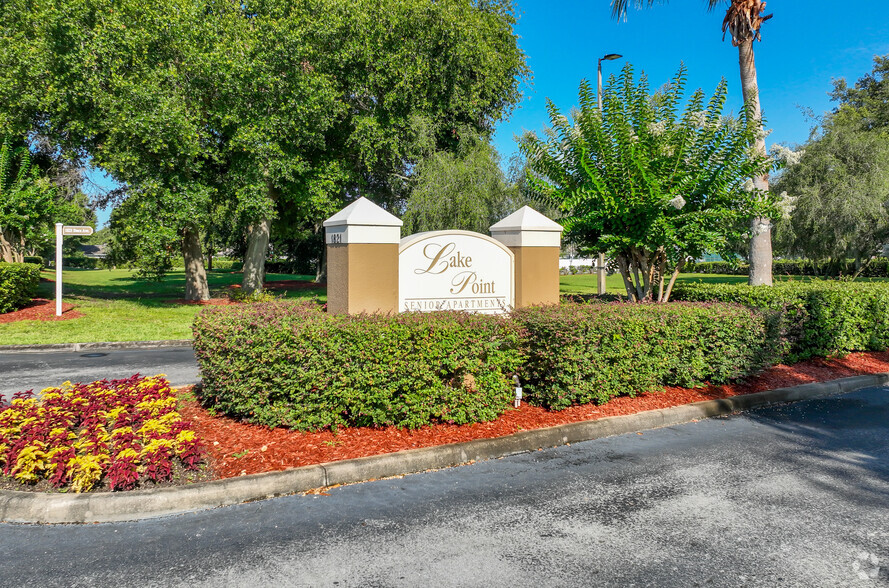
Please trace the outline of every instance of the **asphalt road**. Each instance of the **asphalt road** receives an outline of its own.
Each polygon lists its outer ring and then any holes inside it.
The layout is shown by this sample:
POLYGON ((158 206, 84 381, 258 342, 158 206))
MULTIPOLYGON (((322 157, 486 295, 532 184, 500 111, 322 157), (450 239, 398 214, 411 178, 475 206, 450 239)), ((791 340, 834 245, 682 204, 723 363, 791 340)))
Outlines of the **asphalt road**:
POLYGON ((0 525, 0 586, 556 586, 889 586, 889 389, 870 389, 834 398, 805 402, 636 434, 608 438, 439 471, 331 489, 328 495, 295 496, 144 522, 67 526, 0 525))
POLYGON ((200 377, 192 348, 186 346, 152 349, 87 351, 21 352, 0 352, 0 393, 8 399, 16 392, 31 389, 38 391, 51 386, 58 386, 66 380, 73 382, 86 382, 104 379, 126 378, 138 373, 145 375, 166 374, 172 385, 177 386, 197 383, 200 377))

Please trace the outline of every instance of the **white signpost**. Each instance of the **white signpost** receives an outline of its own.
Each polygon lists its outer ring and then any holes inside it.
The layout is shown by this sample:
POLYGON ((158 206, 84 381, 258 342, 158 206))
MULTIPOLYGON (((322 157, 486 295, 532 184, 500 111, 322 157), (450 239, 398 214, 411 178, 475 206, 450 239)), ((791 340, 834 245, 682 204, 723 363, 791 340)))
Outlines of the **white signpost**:
POLYGON ((507 312, 513 308, 515 303, 514 268, 514 254, 504 245, 491 237, 467 231, 450 230, 421 233, 402 238, 399 249, 399 295, 398 310, 402 312, 411 311, 463 310, 488 314, 507 312))
POLYGON ((63 236, 88 236, 93 234, 93 228, 88 226, 66 226, 62 223, 55 223, 56 233, 56 286, 55 290, 56 296, 56 316, 62 316, 62 240, 63 236))

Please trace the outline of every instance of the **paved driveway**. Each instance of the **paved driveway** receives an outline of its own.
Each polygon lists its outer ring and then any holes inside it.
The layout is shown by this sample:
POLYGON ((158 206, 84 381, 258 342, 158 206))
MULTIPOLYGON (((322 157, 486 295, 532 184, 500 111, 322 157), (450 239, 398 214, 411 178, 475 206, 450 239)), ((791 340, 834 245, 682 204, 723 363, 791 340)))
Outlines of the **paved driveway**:
POLYGON ((38 391, 51 386, 57 386, 67 380, 74 382, 88 382, 106 378, 111 379, 127 378, 137 373, 144 375, 166 374, 173 385, 177 386, 197 383, 200 377, 192 348, 186 346, 152 349, 33 352, 0 352, 0 393, 8 399, 16 392, 31 389, 38 391))
POLYGON ((0 525, 0 585, 7 586, 503 586, 872 586, 889 584, 889 390, 870 389, 838 397, 761 410, 664 429, 603 439, 457 468, 332 489, 328 495, 295 496, 150 521, 120 524, 53 526, 0 525))

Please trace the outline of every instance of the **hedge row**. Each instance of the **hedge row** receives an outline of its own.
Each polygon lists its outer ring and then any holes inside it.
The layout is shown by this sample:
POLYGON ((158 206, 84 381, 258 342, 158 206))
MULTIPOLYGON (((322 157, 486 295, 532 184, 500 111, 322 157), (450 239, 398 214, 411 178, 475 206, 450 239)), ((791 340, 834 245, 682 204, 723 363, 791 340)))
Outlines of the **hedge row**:
POLYGON ((0 262, 0 313, 7 313, 18 309, 28 304, 37 293, 40 277, 40 266, 35 264, 13 263, 6 263, 0 262))
MULTIPOLYGON (((773 274, 778 275, 809 276, 850 276, 856 274, 855 260, 847 260, 841 263, 818 262, 802 259, 800 260, 773 260, 773 274)), ((744 263, 736 264, 731 264, 727 262, 694 262, 686 265, 684 271, 688 273, 741 275, 749 275, 749 265, 744 263)), ((889 277, 889 258, 879 258, 871 261, 860 273, 860 277, 889 277)))
POLYGON ((777 359, 776 338, 765 315, 738 305, 681 303, 668 305, 619 303, 615 304, 567 304, 518 310, 513 315, 526 329, 527 363, 523 371, 532 402, 553 409, 563 409, 573 404, 593 402, 601 404, 619 395, 632 395, 670 385, 692 387, 705 382, 721 383, 756 371, 777 359))
POLYGON ((690 283, 677 284, 673 299, 689 301, 714 301, 738 303, 751 307, 771 311, 776 331, 780 332, 783 353, 791 359, 800 359, 815 356, 827 356, 861 350, 885 350, 889 344, 889 285, 882 283, 814 281, 810 282, 782 282, 770 287, 752 287, 745 285, 690 283))
POLYGON ((393 425, 414 427, 433 422, 466 423, 494 419, 510 406, 513 395, 511 376, 518 373, 531 403, 557 410, 578 402, 604 402, 620 394, 634 394, 668 385, 692 385, 705 381, 720 382, 749 373, 772 360, 776 354, 774 333, 770 333, 766 314, 735 305, 712 304, 638 305, 567 304, 522 310, 505 317, 453 313, 401 314, 393 316, 332 316, 315 305, 279 302, 239 307, 221 307, 204 310, 194 321, 194 344, 203 379, 203 400, 214 410, 260 424, 308 430, 332 427, 393 425))
POLYGON ((215 410, 259 424, 309 430, 342 426, 371 426, 392 425, 416 427, 433 421, 463 423, 491 420, 503 411, 510 401, 509 377, 522 365, 520 330, 512 320, 490 316, 450 313, 432 315, 404 314, 393 316, 332 316, 316 305, 280 302, 205 309, 196 319, 194 349, 201 368, 204 400, 215 410))

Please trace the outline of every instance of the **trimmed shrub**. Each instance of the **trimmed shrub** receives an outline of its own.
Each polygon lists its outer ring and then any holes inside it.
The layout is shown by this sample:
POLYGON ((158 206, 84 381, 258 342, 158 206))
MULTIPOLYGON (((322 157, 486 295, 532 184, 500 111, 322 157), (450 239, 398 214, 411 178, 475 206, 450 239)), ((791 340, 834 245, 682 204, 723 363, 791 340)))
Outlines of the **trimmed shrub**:
POLYGON ((63 258, 63 267, 79 269, 99 269, 101 260, 97 258, 92 258, 84 256, 72 256, 63 258))
POLYGON ((243 262, 238 260, 226 259, 214 259, 212 264, 214 271, 218 270, 223 271, 241 271, 243 268, 243 262))
POLYGON ((678 284, 673 293, 676 300, 734 302, 761 309, 770 309, 779 313, 779 329, 786 344, 785 352, 792 360, 816 356, 826 356, 864 350, 885 350, 889 344, 889 284, 860 282, 813 281, 809 282, 782 282, 770 287, 720 284, 688 283, 678 284))
POLYGON ((42 257, 38 256, 23 256, 23 263, 36 264, 42 267, 45 266, 45 261, 42 257))
POLYGON ((432 422, 468 423, 494 419, 511 404, 510 376, 522 366, 521 329, 509 318, 452 312, 417 314, 341 316, 328 314, 315 304, 283 302, 206 309, 195 318, 194 346, 203 381, 202 399, 206 405, 217 411, 258 424, 312 430, 342 426, 401 426, 414 428, 432 422))
POLYGON ((775 338, 765 314, 736 304, 677 304, 566 304, 516 310, 513 315, 524 325, 527 333, 528 361, 523 374, 529 402, 553 409, 562 409, 574 404, 593 402, 601 404, 618 395, 634 395, 669 385, 694 386, 706 381, 722 382, 751 373, 770 363, 776 357, 775 338))
POLYGON ((0 313, 7 313, 18 309, 28 304, 37 292, 40 276, 40 266, 35 264, 5 263, 0 263, 0 313))
MULTIPOLYGON (((848 276, 854 275, 856 271, 854 259, 839 263, 817 262, 805 259, 796 260, 773 260, 773 275, 809 276, 835 276, 839 275, 848 276)), ((749 275, 749 265, 744 263, 732 264, 725 262, 694 262, 686 265, 683 271, 690 273, 740 275, 749 275)), ((889 259, 879 258, 871 261, 860 273, 859 277, 889 277, 889 259)))

